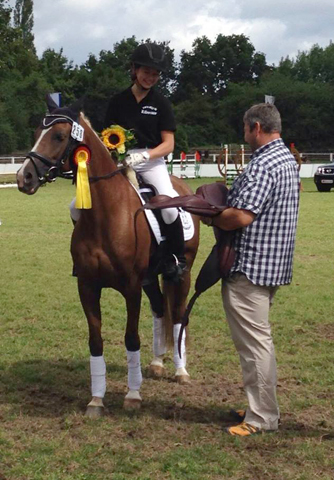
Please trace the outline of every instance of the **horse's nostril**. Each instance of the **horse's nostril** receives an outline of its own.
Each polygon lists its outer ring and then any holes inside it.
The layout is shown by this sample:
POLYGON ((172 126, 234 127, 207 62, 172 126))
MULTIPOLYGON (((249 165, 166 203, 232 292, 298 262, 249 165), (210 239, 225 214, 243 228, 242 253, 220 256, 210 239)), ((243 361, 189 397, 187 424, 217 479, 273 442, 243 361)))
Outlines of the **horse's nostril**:
POLYGON ((24 183, 27 184, 31 183, 32 179, 32 175, 31 173, 27 173, 24 178, 24 183))

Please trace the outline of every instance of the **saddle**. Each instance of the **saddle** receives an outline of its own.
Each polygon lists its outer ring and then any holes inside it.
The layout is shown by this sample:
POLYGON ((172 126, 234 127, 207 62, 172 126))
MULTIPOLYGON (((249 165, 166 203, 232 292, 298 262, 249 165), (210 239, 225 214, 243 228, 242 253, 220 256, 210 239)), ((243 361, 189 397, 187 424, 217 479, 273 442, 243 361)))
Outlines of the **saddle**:
MULTIPOLYGON (((189 322, 189 316, 195 302, 200 295, 219 281, 227 277, 235 259, 235 253, 233 245, 235 231, 223 231, 217 227, 213 227, 216 241, 211 252, 205 261, 199 273, 195 283, 195 292, 188 304, 182 322, 179 338, 179 353, 181 357, 180 348, 183 331, 189 322)), ((216 183, 203 185, 197 189, 195 194, 173 198, 163 195, 159 195, 153 198, 141 208, 145 209, 148 208, 153 210, 174 207, 179 207, 193 214, 203 217, 213 217, 218 215, 227 208, 227 201, 228 189, 221 181, 216 183)))

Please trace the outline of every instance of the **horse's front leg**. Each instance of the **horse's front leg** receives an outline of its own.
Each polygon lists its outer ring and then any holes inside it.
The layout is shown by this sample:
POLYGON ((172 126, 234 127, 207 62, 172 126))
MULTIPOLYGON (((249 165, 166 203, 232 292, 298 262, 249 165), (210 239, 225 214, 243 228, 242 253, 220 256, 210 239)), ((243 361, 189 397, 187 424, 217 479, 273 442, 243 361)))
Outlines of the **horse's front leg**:
POLYGON ((126 296, 127 316, 127 321, 125 337, 125 344, 127 353, 128 375, 128 392, 125 398, 123 406, 126 409, 140 409, 142 400, 140 394, 140 389, 142 381, 142 376, 140 358, 140 339, 138 331, 141 302, 141 286, 139 282, 137 287, 133 288, 127 292, 126 296))
POLYGON ((103 342, 101 334, 101 313, 100 306, 101 288, 93 285, 85 283, 79 279, 78 286, 80 298, 88 322, 89 334, 90 361, 91 387, 92 398, 86 409, 86 415, 92 417, 101 417, 105 412, 103 401, 106 389, 106 366, 103 355, 103 342))

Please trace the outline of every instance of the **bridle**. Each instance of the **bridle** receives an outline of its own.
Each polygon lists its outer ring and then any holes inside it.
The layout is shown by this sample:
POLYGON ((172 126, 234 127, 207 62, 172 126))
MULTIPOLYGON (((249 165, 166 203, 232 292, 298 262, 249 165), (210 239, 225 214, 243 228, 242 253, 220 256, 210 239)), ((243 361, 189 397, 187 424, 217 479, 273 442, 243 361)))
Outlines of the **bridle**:
MULTIPOLYGON (((54 162, 37 152, 31 151, 25 157, 30 159, 34 167, 39 180, 42 184, 54 182, 57 177, 74 180, 74 174, 73 170, 63 171, 63 166, 77 145, 81 143, 83 139, 84 129, 77 121, 68 116, 61 114, 54 114, 50 113, 45 116, 42 122, 41 127, 42 130, 48 129, 57 123, 69 123, 72 127, 71 133, 65 149, 62 155, 54 162), (46 173, 41 173, 34 159, 37 159, 49 168, 46 173)), ((124 170, 127 166, 120 166, 118 169, 108 174, 101 176, 89 177, 89 182, 94 182, 102 179, 106 179, 110 178, 124 170)))
POLYGON ((30 151, 27 156, 31 161, 34 167, 39 180, 42 184, 47 182, 51 183, 58 177, 72 180, 74 175, 72 170, 63 172, 63 167, 67 158, 69 157, 71 152, 79 142, 78 137, 75 138, 72 133, 73 131, 73 126, 77 127, 78 125, 82 131, 82 138, 83 136, 83 128, 76 122, 72 118, 62 114, 47 114, 44 118, 41 125, 42 130, 48 129, 57 123, 68 123, 72 125, 72 131, 63 154, 54 162, 42 155, 34 151, 30 151), (49 168, 45 173, 41 173, 34 159, 37 159, 49 168))

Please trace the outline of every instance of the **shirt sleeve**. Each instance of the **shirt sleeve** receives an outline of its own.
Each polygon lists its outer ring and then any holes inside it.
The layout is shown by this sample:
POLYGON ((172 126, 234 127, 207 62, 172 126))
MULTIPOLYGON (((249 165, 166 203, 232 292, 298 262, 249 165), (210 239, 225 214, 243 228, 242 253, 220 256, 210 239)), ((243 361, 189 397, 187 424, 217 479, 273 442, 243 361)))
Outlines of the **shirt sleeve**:
POLYGON ((246 169, 237 180, 236 185, 232 186, 228 200, 229 207, 248 210, 257 215, 265 209, 266 202, 273 187, 273 181, 272 177, 267 170, 260 165, 249 165, 250 168, 246 168, 246 169))
POLYGON ((118 124, 119 123, 118 118, 118 96, 116 95, 111 98, 108 105, 103 125, 103 128, 107 128, 114 124, 118 124))
POLYGON ((161 111, 159 117, 158 127, 160 132, 163 131, 170 131, 175 132, 176 130, 176 124, 174 115, 171 104, 170 103, 167 99, 163 97, 161 104, 161 111))

